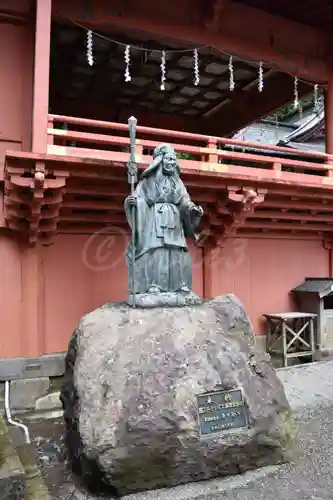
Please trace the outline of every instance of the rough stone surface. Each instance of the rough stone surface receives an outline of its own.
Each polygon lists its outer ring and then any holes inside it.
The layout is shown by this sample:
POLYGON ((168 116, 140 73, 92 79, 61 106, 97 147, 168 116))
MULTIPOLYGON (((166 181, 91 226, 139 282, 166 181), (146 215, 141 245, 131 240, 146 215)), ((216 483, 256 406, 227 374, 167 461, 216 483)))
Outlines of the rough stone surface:
POLYGON ((66 361, 66 372, 61 394, 67 430, 66 442, 74 473, 82 478, 90 491, 118 496, 137 491, 151 489, 239 473, 266 465, 277 464, 289 459, 296 435, 296 429, 282 385, 276 375, 268 356, 255 351, 252 329, 243 307, 235 297, 231 295, 210 300, 196 307, 147 309, 132 309, 122 303, 110 303, 85 316, 80 322, 71 339, 66 361), (216 435, 200 440, 195 395, 219 389, 231 389, 241 386, 248 407, 251 423, 249 429, 216 435))
POLYGON ((37 399, 46 395, 49 389, 50 385, 50 381, 48 377, 39 377, 41 378, 23 379, 15 380, 11 381, 10 390, 10 404, 12 409, 34 409, 37 399))

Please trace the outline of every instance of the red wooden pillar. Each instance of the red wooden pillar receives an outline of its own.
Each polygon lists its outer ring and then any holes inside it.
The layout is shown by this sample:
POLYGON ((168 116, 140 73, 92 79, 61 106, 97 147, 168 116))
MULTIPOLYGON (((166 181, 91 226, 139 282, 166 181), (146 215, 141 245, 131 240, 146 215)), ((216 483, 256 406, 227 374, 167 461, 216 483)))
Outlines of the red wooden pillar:
MULTIPOLYGON (((32 114, 32 151, 36 153, 47 153, 47 135, 49 100, 49 78, 52 0, 36 0, 35 50, 34 55, 33 109, 32 114)), ((37 356, 43 353, 43 293, 43 286, 42 265, 37 246, 33 247, 24 247, 22 255, 22 333, 24 337, 24 356, 37 356)))
POLYGON ((50 53, 51 24, 52 4, 52 0, 36 0, 36 17, 35 40, 34 69, 33 109, 32 124, 32 152, 45 153, 47 146, 47 129, 49 98, 49 85, 50 53))
POLYGON ((220 271, 220 267, 219 263, 221 258, 221 252, 219 247, 211 248, 204 247, 203 256, 203 294, 204 298, 209 299, 214 298, 219 295, 220 271))
POLYGON ((43 354, 44 340, 44 325, 43 316, 44 312, 43 295, 43 283, 42 264, 37 245, 34 247, 24 247, 22 251, 21 269, 22 297, 21 335, 22 341, 21 347, 23 356, 30 357, 35 357, 43 354))

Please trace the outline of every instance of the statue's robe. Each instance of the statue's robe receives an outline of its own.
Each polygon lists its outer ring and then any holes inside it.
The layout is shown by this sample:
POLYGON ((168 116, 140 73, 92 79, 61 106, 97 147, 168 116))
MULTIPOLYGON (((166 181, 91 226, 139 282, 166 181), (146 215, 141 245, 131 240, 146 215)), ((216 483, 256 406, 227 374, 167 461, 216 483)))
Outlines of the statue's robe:
MULTIPOLYGON (((140 181, 134 193, 137 200, 136 209, 132 210, 125 199, 125 210, 128 221, 132 228, 133 210, 135 215, 135 293, 146 293, 151 286, 158 286, 161 291, 177 292, 184 284, 192 290, 192 261, 187 249, 186 237, 195 237, 195 229, 197 222, 197 213, 191 209, 196 206, 191 200, 183 183, 178 174, 171 176, 164 175, 161 166, 154 172, 140 181)), ((132 293, 132 247, 130 243, 126 253, 127 262, 129 267, 129 288, 132 293)))

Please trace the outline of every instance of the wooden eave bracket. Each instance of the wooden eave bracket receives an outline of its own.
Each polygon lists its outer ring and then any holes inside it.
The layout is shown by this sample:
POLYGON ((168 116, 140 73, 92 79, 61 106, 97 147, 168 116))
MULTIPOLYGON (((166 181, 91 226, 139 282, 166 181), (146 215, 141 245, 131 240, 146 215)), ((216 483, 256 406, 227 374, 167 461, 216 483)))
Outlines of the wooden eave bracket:
POLYGON ((51 170, 47 170, 43 161, 36 161, 34 168, 29 170, 10 166, 6 167, 5 186, 5 197, 4 201, 5 211, 5 219, 8 227, 16 231, 26 233, 30 244, 35 244, 39 240, 48 245, 56 232, 62 200, 63 193, 69 173, 65 171, 51 170), (21 194, 21 188, 28 188, 30 194, 21 194), (45 194, 46 189, 52 192, 51 196, 46 199, 45 194))
POLYGON ((333 250, 333 235, 331 234, 326 234, 325 238, 323 240, 323 246, 325 250, 333 250))
POLYGON ((256 206, 264 201, 267 190, 263 189, 243 188, 241 192, 239 192, 239 187, 228 186, 227 189, 229 201, 233 202, 233 207, 230 214, 230 218, 228 223, 224 225, 222 233, 218 236, 215 236, 215 245, 222 248, 227 239, 231 237, 234 237, 238 229, 244 224, 246 220, 254 211, 256 206))
POLYGON ((237 230, 253 212, 256 206, 264 201, 267 189, 255 189, 248 187, 241 190, 239 186, 227 186, 227 200, 232 204, 231 208, 226 207, 220 200, 216 200, 216 213, 205 213, 207 221, 205 226, 202 230, 199 237, 196 242, 198 247, 211 247, 222 246, 227 238, 235 235, 237 230), (218 219, 219 214, 227 217, 228 221, 224 223, 218 219), (217 238, 216 235, 217 232, 221 233, 217 238))

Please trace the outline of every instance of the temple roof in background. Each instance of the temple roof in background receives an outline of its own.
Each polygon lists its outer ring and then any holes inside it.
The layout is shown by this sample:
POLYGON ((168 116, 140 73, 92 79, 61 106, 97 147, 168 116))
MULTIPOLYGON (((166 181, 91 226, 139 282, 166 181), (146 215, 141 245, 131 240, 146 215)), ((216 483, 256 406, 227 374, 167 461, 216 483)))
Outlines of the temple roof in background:
POLYGON ((287 118, 281 122, 275 122, 272 120, 263 120, 252 124, 238 132, 234 137, 242 140, 267 144, 286 146, 292 149, 302 149, 306 151, 312 151, 325 152, 325 117, 323 100, 320 100, 316 110, 312 106, 307 108, 301 115, 297 114, 287 118))

